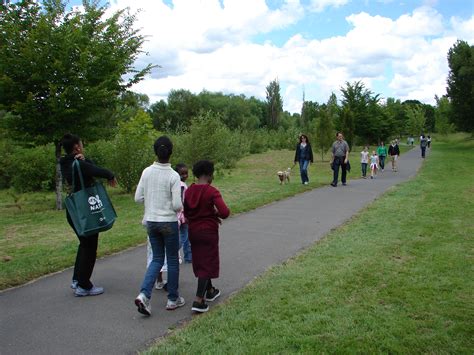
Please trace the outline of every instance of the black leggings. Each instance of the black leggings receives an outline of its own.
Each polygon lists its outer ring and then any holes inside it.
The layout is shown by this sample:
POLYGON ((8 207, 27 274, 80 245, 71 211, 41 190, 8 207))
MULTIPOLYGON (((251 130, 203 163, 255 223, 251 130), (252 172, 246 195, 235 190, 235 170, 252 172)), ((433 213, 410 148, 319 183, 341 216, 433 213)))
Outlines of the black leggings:
MULTIPOLYGON (((75 234, 79 240, 79 244, 77 252, 73 275, 73 280, 77 280, 80 287, 87 290, 91 289, 93 285, 90 280, 95 265, 97 252, 99 233, 85 237, 83 237, 77 236, 77 233, 75 234)), ((67 215, 67 219, 69 223, 75 232, 75 230, 68 212, 67 215)))
POLYGON ((198 285, 197 289, 196 296, 200 298, 205 298, 205 295, 207 291, 213 288, 212 284, 211 279, 207 278, 198 278, 198 285))

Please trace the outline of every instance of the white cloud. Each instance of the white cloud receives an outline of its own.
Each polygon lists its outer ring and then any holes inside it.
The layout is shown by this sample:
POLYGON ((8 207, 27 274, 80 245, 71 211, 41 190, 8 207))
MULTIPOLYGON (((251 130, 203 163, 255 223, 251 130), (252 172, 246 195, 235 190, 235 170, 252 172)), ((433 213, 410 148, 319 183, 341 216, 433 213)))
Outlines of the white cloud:
POLYGON ((310 10, 316 12, 323 12, 326 8, 331 7, 338 7, 346 5, 351 0, 311 0, 310 3, 310 10))
MULTIPOLYGON (((270 9, 263 0, 174 0, 172 6, 165 5, 162 1, 128 0, 112 0, 112 8, 131 7, 132 11, 142 8, 138 16, 138 27, 142 28, 142 33, 150 36, 145 48, 150 53, 149 57, 139 60, 162 65, 162 69, 155 70, 150 77, 136 85, 133 90, 150 95, 151 102, 166 98, 170 90, 184 88, 196 93, 204 89, 265 98, 265 88, 271 80, 278 78, 282 88, 285 109, 294 112, 300 112, 302 91, 305 86, 308 100, 326 102, 332 91, 339 95, 339 89, 348 81, 362 80, 369 89, 382 82, 389 84, 381 96, 392 96, 402 99, 416 99, 432 103, 435 93, 439 96, 445 93, 447 70, 446 53, 458 37, 473 42, 474 16, 467 20, 456 18, 447 19, 430 7, 423 6, 394 19, 362 12, 350 15, 345 19, 352 27, 346 34, 317 40, 295 33, 280 47, 272 43, 252 43, 253 36, 280 30, 297 23, 306 15, 299 0, 288 0, 277 9, 270 9)), ((348 0, 312 2, 313 6, 343 6, 348 0)))

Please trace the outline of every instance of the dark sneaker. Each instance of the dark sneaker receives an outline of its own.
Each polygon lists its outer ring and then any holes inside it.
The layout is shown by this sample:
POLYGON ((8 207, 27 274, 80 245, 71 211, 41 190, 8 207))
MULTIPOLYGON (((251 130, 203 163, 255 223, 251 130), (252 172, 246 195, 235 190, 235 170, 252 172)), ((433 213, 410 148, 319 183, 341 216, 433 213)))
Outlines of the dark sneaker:
POLYGON ((209 307, 204 301, 200 302, 194 301, 192 307, 192 311, 196 312, 201 313, 207 312, 209 309, 209 307))
POLYGON ((348 185, 346 183, 342 183, 343 187, 344 186, 348 185))
POLYGON ((331 186, 336 187, 337 185, 337 184, 333 182, 333 183, 330 184, 331 186))
POLYGON ((150 299, 146 297, 143 293, 140 293, 136 298, 134 302, 135 304, 138 308, 138 312, 145 315, 150 316, 151 314, 151 310, 150 299))
POLYGON ((206 292, 206 295, 205 300, 209 302, 213 301, 220 296, 220 292, 219 289, 215 288, 212 288, 206 292))
POLYGON ((88 290, 84 289, 79 286, 78 285, 74 293, 76 297, 93 296, 102 294, 104 291, 105 290, 101 287, 98 287, 94 286, 90 289, 88 290))

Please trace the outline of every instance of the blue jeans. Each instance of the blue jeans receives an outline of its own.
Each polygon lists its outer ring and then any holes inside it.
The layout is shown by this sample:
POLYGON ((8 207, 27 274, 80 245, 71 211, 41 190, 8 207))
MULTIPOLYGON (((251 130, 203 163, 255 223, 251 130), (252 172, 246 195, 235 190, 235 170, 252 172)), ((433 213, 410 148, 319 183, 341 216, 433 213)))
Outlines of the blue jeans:
POLYGON ((362 175, 364 177, 366 177, 367 169, 367 167, 368 163, 361 163, 362 175))
POLYGON ((302 159, 302 160, 299 161, 300 172, 302 183, 309 182, 309 180, 307 170, 308 166, 310 161, 302 159))
POLYGON ((168 269, 167 273, 168 277, 167 283, 168 291, 168 299, 174 301, 178 298, 179 268, 178 254, 179 246, 178 222, 147 222, 147 230, 153 253, 153 258, 147 269, 141 288, 140 292, 144 293, 147 298, 151 298, 153 286, 164 263, 165 253, 167 258, 168 269))
POLYGON ((183 249, 184 257, 185 262, 192 262, 192 258, 191 245, 189 241, 188 234, 188 225, 186 224, 181 224, 179 228, 180 245, 183 249))
POLYGON ((385 157, 387 156, 381 155, 380 154, 379 158, 380 167, 383 171, 384 167, 385 157))

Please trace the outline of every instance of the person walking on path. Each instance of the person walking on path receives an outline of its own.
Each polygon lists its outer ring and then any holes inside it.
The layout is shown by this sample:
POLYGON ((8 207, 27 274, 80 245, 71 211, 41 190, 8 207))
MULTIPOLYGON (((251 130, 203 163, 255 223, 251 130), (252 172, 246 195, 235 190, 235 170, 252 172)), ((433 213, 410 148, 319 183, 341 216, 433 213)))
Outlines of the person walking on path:
MULTIPOLYGON (((192 253, 190 244, 188 236, 188 224, 186 219, 184 215, 184 211, 180 211, 178 214, 179 231, 180 241, 180 245, 183 250, 184 263, 192 263, 192 253)), ((187 189, 186 181, 188 177, 188 167, 183 163, 178 163, 175 168, 176 172, 180 175, 181 185, 181 199, 184 207, 184 199, 185 193, 187 189)))
MULTIPOLYGON (((75 160, 78 160, 84 182, 85 187, 91 187, 94 183, 94 178, 103 178, 107 179, 110 186, 114 187, 118 184, 113 173, 109 170, 98 167, 90 160, 85 158, 83 145, 79 136, 71 134, 65 134, 62 139, 61 144, 65 151, 66 155, 60 159, 60 167, 62 175, 70 187, 72 192, 81 191, 81 186, 79 176, 75 176, 75 186, 72 186, 73 173, 72 166, 75 160)), ((76 256, 71 287, 74 290, 75 296, 90 296, 102 294, 104 291, 103 287, 94 286, 90 280, 96 261, 99 234, 98 233, 84 237, 79 236, 73 225, 69 212, 66 210, 67 221, 76 234, 79 240, 79 244, 76 256)))
POLYGON ((428 142, 424 134, 420 138, 421 158, 425 158, 426 150, 426 148, 428 144, 428 142))
POLYGON ((306 135, 302 134, 299 138, 299 142, 296 147, 294 162, 295 164, 299 161, 300 172, 302 183, 306 185, 309 183, 308 173, 307 171, 310 163, 313 163, 313 154, 312 150, 311 145, 306 135))
POLYGON ((361 150, 361 162, 362 178, 367 178, 366 176, 367 172, 367 168, 369 160, 369 155, 368 148, 366 145, 363 150, 362 152, 361 150))
POLYGON ((182 209, 180 178, 178 173, 172 169, 169 161, 173 148, 171 140, 165 136, 161 136, 154 142, 154 150, 158 161, 143 171, 135 193, 135 201, 145 205, 145 211, 144 218, 147 224, 147 229, 150 242, 152 248, 153 258, 146 271, 139 295, 134 300, 139 312, 145 315, 151 315, 151 306, 150 302, 153 286, 164 263, 165 252, 168 266, 168 279, 167 285, 168 293, 167 310, 173 310, 186 304, 184 298, 179 296, 178 290, 179 276, 179 264, 178 260, 179 238, 177 213, 182 209))
POLYGON ((220 291, 212 285, 211 279, 219 278, 220 263, 219 258, 219 225, 221 221, 229 216, 230 212, 223 199, 219 191, 211 185, 213 179, 214 167, 214 163, 204 160, 196 163, 193 167, 193 174, 198 179, 197 183, 193 183, 186 192, 184 200, 184 212, 189 224, 189 236, 193 256, 192 261, 194 274, 198 278, 198 282, 195 301, 193 302, 192 310, 199 313, 207 312, 209 308, 206 302, 214 301, 220 295, 220 291))
POLYGON ((378 145, 377 152, 376 150, 379 160, 379 165, 382 172, 384 171, 385 161, 385 159, 387 155, 387 149, 383 141, 381 141, 379 147, 378 145))
POLYGON ((391 160, 392 170, 393 172, 397 172, 398 170, 397 162, 400 154, 399 146, 397 142, 398 141, 393 140, 389 148, 388 153, 390 156, 391 160))
POLYGON ((333 169, 333 181, 330 186, 336 187, 338 182, 339 168, 341 166, 341 179, 342 185, 346 185, 347 164, 349 156, 349 146, 347 142, 343 138, 342 132, 338 132, 336 135, 337 140, 333 144, 331 149, 332 155, 330 164, 333 169))
POLYGON ((379 159, 375 150, 372 153, 371 157, 370 155, 370 165, 371 175, 371 179, 373 179, 376 177, 379 164, 379 159))
POLYGON ((429 134, 427 137, 427 148, 431 148, 431 138, 429 134))

